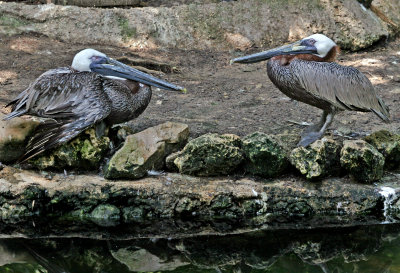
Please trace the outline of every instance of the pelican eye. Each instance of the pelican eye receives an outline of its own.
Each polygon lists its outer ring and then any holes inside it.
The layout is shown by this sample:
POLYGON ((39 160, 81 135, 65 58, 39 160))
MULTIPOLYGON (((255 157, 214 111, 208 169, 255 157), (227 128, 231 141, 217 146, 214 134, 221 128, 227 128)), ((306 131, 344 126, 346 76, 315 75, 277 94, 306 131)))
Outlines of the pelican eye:
POLYGON ((103 63, 105 62, 105 58, 100 56, 95 56, 97 55, 90 57, 90 59, 92 62, 93 63, 103 63))

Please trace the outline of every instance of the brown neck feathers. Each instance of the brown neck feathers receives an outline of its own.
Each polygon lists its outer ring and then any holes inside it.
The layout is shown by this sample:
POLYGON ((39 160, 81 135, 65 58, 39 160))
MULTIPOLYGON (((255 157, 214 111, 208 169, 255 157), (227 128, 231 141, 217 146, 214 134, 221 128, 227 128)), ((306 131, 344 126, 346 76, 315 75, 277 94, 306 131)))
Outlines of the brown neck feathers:
POLYGON ((281 65, 286 65, 290 64, 291 61, 295 59, 299 59, 308 61, 325 62, 332 62, 335 60, 336 56, 340 51, 340 47, 336 46, 329 51, 325 57, 320 57, 312 54, 308 54, 288 55, 282 55, 274 57, 273 59, 278 60, 279 60, 281 65))

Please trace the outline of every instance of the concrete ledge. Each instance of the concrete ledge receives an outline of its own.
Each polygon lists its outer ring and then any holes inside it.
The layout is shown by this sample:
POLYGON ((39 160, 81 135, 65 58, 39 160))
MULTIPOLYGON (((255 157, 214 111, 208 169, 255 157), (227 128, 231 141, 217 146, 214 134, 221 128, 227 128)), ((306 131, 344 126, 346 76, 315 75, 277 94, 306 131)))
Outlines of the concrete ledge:
POLYGON ((355 184, 346 178, 330 178, 317 183, 312 183, 298 178, 290 177, 272 180, 255 180, 248 178, 197 178, 170 173, 134 181, 107 181, 96 175, 60 175, 39 174, 9 167, 5 167, 0 173, 0 212, 2 227, 1 233, 39 234, 37 226, 41 227, 43 234, 60 234, 67 235, 75 232, 81 234, 112 227, 119 230, 131 230, 126 234, 138 236, 205 233, 231 233, 258 228, 280 229, 285 228, 311 228, 337 226, 347 226, 394 221, 397 200, 396 191, 400 188, 399 175, 389 174, 382 180, 385 185, 391 185, 383 189, 381 185, 371 185, 355 184), (34 220, 36 228, 30 223, 34 220), (41 220, 47 224, 40 225, 41 220))

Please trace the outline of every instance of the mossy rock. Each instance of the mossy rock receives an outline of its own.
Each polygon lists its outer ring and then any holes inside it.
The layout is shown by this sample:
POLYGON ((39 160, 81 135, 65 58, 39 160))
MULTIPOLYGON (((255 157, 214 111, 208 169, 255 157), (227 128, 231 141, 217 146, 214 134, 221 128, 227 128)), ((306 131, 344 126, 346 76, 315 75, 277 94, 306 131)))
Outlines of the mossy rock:
POLYGON ((398 169, 400 166, 400 135, 398 135, 386 130, 380 130, 366 137, 365 136, 365 141, 375 147, 385 158, 385 168, 390 169, 398 169))
POLYGON ((340 160, 341 166, 349 172, 355 180, 366 183, 370 183, 381 179, 383 175, 383 169, 385 161, 384 156, 380 153, 373 146, 362 140, 349 140, 344 142, 343 147, 340 154, 340 160))
POLYGON ((114 226, 118 224, 120 219, 120 211, 116 206, 108 204, 102 204, 98 206, 91 212, 90 216, 90 220, 92 220, 92 221, 100 226, 114 226))
POLYGON ((58 170, 67 169, 92 170, 98 169, 103 158, 108 151, 110 142, 109 138, 105 136, 97 137, 94 127, 83 132, 78 137, 54 150, 49 151, 38 157, 33 158, 28 162, 39 169, 54 169, 58 170))
POLYGON ((270 177, 274 177, 281 174, 286 170, 289 163, 286 153, 286 151, 278 141, 273 137, 260 132, 256 132, 247 136, 243 140, 243 150, 247 159, 245 165, 245 170, 252 174, 258 175, 269 178, 270 177))
POLYGON ((291 152, 290 159, 291 164, 309 179, 321 178, 338 171, 340 166, 340 145, 332 139, 322 138, 324 139, 318 140, 307 147, 300 147, 296 148, 291 152))
POLYGON ((238 136, 231 134, 217 135, 219 134, 206 134, 190 141, 185 147, 179 155, 175 158, 174 162, 181 173, 199 176, 208 176, 227 175, 233 173, 243 160, 244 156, 241 147, 242 142, 238 136))

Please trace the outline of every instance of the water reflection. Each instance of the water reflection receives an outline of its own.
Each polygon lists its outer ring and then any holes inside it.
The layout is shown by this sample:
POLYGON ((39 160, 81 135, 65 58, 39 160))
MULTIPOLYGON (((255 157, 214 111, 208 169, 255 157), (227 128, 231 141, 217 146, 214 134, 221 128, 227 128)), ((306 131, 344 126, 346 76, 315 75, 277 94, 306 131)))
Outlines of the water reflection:
POLYGON ((52 273, 69 272, 80 273, 97 272, 101 273, 112 272, 122 273, 127 272, 236 272, 332 272, 336 273, 347 272, 400 272, 400 225, 379 225, 336 229, 261 231, 237 235, 192 237, 176 239, 97 240, 77 238, 39 239, 0 239, 0 272, 47 272, 52 273))

